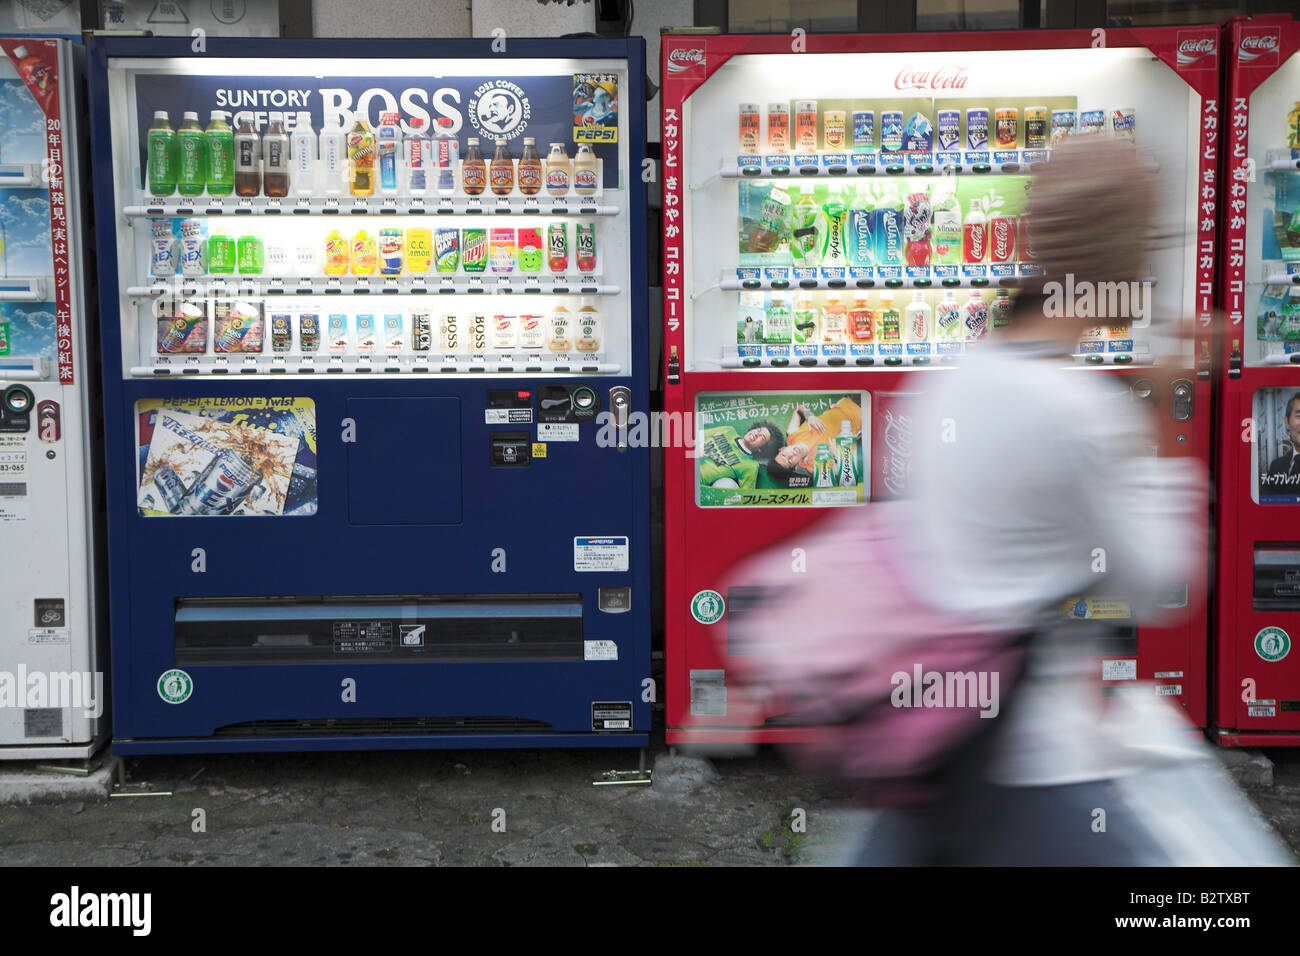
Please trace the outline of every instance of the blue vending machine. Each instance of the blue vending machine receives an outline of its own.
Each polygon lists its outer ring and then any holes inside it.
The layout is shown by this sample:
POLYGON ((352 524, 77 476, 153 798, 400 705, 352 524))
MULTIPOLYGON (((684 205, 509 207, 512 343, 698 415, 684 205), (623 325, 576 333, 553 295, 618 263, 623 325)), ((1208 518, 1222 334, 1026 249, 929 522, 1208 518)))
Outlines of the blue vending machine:
POLYGON ((112 39, 91 44, 93 141, 103 331, 115 749, 123 754, 269 750, 472 747, 645 746, 650 725, 649 449, 627 440, 647 408, 644 42, 510 40, 502 53, 488 41, 400 40, 372 43, 309 41, 112 39))

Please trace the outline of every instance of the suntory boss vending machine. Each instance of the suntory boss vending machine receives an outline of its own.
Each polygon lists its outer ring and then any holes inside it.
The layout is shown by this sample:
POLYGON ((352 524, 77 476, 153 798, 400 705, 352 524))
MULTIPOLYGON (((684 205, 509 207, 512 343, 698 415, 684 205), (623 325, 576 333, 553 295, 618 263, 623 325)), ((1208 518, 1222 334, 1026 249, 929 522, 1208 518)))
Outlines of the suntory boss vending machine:
MULTIPOLYGON (((1023 216, 1034 167, 1066 136, 1130 138, 1159 170, 1158 221, 1179 240, 1154 249, 1130 302, 1112 302, 1086 332, 1067 362, 1075 375, 1120 378, 1130 400, 1148 409, 1159 437, 1150 454, 1208 459, 1211 289, 1216 191, 1218 43, 1215 27, 1173 29, 803 37, 669 36, 663 42, 665 407, 687 437, 666 450, 667 723, 669 741, 798 740, 809 732, 796 711, 739 717, 728 695, 729 662, 743 651, 743 623, 754 604, 745 593, 726 593, 725 575, 734 564, 829 513, 908 493, 913 427, 905 401, 1002 331, 1020 278, 1036 274, 1032 226, 1023 216)), ((1205 726, 1206 575, 1205 567, 1160 599, 1173 621, 1158 627, 1134 620, 1127 602, 1100 590, 1062 603, 1063 618, 1106 623, 1117 639, 1097 665, 1098 683, 1108 689, 1142 679, 1170 698, 1195 726, 1205 726)), ((1063 288, 1072 308, 1093 308, 1063 288)))
POLYGON ((115 748, 122 753, 271 749, 644 745, 649 726, 648 450, 628 446, 625 423, 646 407, 642 41, 510 41, 505 53, 486 41, 384 41, 359 58, 355 43, 209 40, 201 52, 186 42, 118 40, 92 45, 97 212, 105 284, 102 291, 114 628, 115 748))

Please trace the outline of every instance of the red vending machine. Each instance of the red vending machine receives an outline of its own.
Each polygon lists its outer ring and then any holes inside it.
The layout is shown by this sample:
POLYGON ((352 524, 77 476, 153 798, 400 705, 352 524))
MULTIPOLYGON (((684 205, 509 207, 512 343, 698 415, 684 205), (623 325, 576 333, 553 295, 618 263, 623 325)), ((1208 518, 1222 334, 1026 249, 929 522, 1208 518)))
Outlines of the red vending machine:
POLYGON ((1217 465, 1219 486, 1214 718, 1218 741, 1228 745, 1275 746, 1300 744, 1300 652, 1294 652, 1293 639, 1300 634, 1300 26, 1283 17, 1233 20, 1224 26, 1226 79, 1225 122, 1222 137, 1224 196, 1220 305, 1225 315, 1217 465))
MULTIPOLYGON (((744 714, 728 696, 729 669, 746 595, 726 593, 725 575, 736 562, 838 509, 864 507, 908 491, 912 438, 905 400, 1000 332, 1018 281, 1038 269, 1023 219, 1033 169, 1064 136, 1130 136, 1160 168, 1159 223, 1179 240, 1153 251, 1127 320, 1090 328, 1069 362, 1080 376, 1118 375, 1159 424, 1154 455, 1210 457, 1210 346, 1218 129, 1218 28, 1190 28, 881 35, 667 36, 663 42, 663 214, 665 346, 665 473, 667 738, 670 743, 801 740, 808 732, 795 713, 744 714)), ((1172 627, 1138 626, 1125 602, 1098 593, 1062 604, 1063 617, 1112 622, 1120 640, 1096 670, 1104 686, 1151 680, 1199 727, 1206 726, 1206 568, 1163 598, 1165 607, 1188 609, 1172 627)))

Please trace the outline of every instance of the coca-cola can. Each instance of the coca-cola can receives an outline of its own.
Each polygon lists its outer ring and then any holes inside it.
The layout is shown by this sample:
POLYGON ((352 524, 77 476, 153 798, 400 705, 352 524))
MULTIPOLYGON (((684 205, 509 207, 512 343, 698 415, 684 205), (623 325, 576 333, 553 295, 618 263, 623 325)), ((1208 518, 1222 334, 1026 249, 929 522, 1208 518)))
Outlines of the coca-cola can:
POLYGON ((990 219, 988 230, 989 254, 990 262, 1001 263, 1014 261, 1014 255, 1017 227, 1016 218, 1012 216, 996 216, 990 219))
POLYGON ((1019 217, 1019 231, 1018 244, 1020 261, 1026 261, 1035 259, 1029 228, 1029 216, 1023 215, 1019 217))

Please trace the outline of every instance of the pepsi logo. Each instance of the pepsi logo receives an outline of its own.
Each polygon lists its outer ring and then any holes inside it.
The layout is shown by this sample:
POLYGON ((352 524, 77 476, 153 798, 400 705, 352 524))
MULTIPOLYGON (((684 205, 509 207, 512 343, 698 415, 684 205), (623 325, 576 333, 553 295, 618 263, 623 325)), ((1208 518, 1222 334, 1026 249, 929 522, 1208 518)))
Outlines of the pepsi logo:
POLYGON ((670 51, 668 55, 668 69, 670 73, 680 73, 703 65, 705 61, 705 53, 704 48, 677 48, 670 51))

